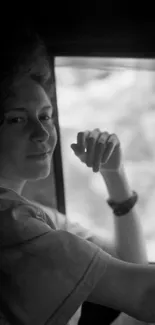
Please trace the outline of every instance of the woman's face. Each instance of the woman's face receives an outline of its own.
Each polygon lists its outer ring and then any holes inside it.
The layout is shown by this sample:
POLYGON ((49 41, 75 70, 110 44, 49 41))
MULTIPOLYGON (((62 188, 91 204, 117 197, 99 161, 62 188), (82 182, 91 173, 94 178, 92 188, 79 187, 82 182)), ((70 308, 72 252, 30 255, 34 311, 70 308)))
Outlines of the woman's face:
POLYGON ((27 77, 25 77, 14 84, 12 97, 8 98, 4 105, 5 119, 4 123, 0 128, 0 176, 6 177, 11 179, 28 180, 34 180, 47 177, 50 172, 52 155, 57 142, 57 135, 53 120, 52 118, 53 110, 50 100, 42 87, 27 77), (44 156, 40 154, 47 152, 44 156))

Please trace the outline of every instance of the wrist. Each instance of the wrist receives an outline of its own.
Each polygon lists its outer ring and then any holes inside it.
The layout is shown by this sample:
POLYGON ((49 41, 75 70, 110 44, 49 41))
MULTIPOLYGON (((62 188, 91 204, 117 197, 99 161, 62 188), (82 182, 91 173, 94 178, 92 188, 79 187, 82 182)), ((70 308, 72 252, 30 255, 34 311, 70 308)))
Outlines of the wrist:
POLYGON ((117 170, 113 170, 109 169, 109 170, 104 169, 101 171, 100 172, 102 176, 107 178, 113 176, 111 175, 116 175, 123 176, 125 172, 125 169, 123 164, 121 164, 119 168, 117 170))
POLYGON ((109 198, 117 202, 121 202, 130 198, 132 194, 132 191, 129 185, 125 171, 123 164, 117 171, 107 172, 105 171, 101 173, 102 176, 105 182, 109 196, 109 198))
POLYGON ((138 198, 138 194, 134 191, 133 190, 131 197, 121 202, 117 202, 112 200, 113 199, 108 199, 107 202, 108 204, 113 210, 114 215, 118 217, 123 216, 129 213, 133 207, 134 207, 137 202, 138 198))

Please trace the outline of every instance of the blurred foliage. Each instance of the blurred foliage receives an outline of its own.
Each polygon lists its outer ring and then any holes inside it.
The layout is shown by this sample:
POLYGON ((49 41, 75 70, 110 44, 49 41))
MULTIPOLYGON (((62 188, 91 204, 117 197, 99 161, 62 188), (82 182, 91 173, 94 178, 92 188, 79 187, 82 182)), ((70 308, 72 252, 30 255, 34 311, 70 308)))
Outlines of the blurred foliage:
POLYGON ((66 195, 67 216, 70 220, 80 222, 83 226, 95 229, 96 232, 103 235, 107 232, 112 234, 114 230, 112 213, 105 200, 108 195, 105 185, 100 176, 95 174, 75 157, 70 148, 70 144, 76 141, 76 136, 79 131, 91 130, 97 127, 104 131, 117 134, 120 140, 122 147, 125 167, 130 186, 139 193, 139 201, 137 205, 137 211, 141 219, 147 241, 149 257, 151 260, 155 260, 155 218, 154 214, 155 206, 155 200, 153 200, 155 192, 155 81, 155 72, 150 70, 117 69, 110 72, 99 70, 83 69, 67 67, 56 67, 57 93, 63 154, 63 161, 66 195))

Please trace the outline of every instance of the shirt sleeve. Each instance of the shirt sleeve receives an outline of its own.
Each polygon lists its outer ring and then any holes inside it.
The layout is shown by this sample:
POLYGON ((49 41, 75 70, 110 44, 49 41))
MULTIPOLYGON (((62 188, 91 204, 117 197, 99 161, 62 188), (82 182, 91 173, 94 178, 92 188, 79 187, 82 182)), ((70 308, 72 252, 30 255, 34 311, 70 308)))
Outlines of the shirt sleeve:
POLYGON ((47 223, 52 229, 54 223, 55 228, 59 230, 67 230, 67 226, 68 222, 67 217, 63 214, 57 211, 57 209, 46 206, 38 202, 34 201, 32 201, 33 203, 34 204, 40 208, 44 213, 46 215, 47 223))
MULTIPOLYGON (((12 247, 1 247, 1 280, 2 286, 0 294, 3 304, 7 306, 9 313, 12 317, 14 324, 33 325, 35 324, 58 325, 66 324, 89 295, 106 270, 110 255, 101 251, 96 245, 66 231, 60 230, 53 230, 48 227, 46 233, 44 224, 44 233, 12 247)), ((35 222, 39 224, 39 229, 41 229, 41 221, 37 220, 35 222)))
POLYGON ((97 231, 91 230, 87 228, 86 228, 79 223, 77 222, 72 222, 66 218, 65 217, 65 216, 57 211, 55 213, 57 218, 56 219, 57 229, 62 229, 67 231, 88 241, 93 243, 99 247, 104 251, 116 258, 119 258, 117 253, 116 246, 113 236, 109 233, 103 229, 103 235, 97 233, 97 231))

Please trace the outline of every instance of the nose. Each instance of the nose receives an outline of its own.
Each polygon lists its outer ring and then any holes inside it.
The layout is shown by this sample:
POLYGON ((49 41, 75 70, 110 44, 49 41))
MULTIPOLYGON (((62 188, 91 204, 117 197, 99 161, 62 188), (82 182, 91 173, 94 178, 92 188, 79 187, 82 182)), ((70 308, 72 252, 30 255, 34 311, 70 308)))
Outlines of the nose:
POLYGON ((49 138, 50 137, 50 133, 48 131, 42 124, 40 121, 35 121, 31 126, 32 130, 31 128, 31 140, 36 141, 42 142, 46 142, 49 138))

